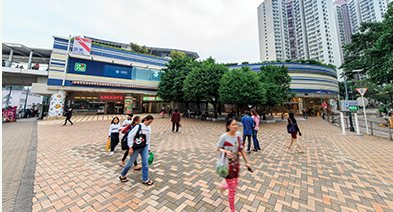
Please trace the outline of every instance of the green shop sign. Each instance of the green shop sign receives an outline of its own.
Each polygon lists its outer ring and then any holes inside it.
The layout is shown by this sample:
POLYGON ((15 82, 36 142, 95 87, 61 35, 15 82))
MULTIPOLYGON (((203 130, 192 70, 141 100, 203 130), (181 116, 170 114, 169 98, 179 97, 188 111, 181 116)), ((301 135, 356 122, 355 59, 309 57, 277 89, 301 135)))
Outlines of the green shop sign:
POLYGON ((162 99, 158 97, 148 97, 144 96, 143 99, 143 101, 162 101, 162 99))
POLYGON ((77 71, 85 72, 86 70, 86 64, 82 63, 75 63, 75 67, 74 70, 77 71))

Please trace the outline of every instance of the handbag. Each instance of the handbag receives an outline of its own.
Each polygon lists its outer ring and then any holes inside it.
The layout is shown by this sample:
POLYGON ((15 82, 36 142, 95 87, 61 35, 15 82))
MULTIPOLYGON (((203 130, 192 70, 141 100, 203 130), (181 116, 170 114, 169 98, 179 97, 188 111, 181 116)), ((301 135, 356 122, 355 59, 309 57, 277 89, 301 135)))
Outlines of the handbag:
POLYGON ((146 147, 147 143, 146 145, 146 135, 141 133, 142 129, 141 131, 141 126, 142 125, 138 124, 139 128, 136 135, 135 136, 133 142, 133 149, 138 149, 146 147))
POLYGON ((108 151, 110 148, 111 142, 110 138, 108 138, 105 151, 108 151))
POLYGON ((228 159, 224 151, 220 151, 220 154, 218 160, 216 169, 216 173, 221 177, 225 177, 224 178, 228 176, 228 170, 229 172, 228 163, 228 159))
POLYGON ((298 132, 296 130, 296 126, 292 121, 290 118, 290 124, 287 128, 287 132, 291 134, 298 132))
POLYGON ((181 123, 179 123, 179 127, 181 127, 181 123))

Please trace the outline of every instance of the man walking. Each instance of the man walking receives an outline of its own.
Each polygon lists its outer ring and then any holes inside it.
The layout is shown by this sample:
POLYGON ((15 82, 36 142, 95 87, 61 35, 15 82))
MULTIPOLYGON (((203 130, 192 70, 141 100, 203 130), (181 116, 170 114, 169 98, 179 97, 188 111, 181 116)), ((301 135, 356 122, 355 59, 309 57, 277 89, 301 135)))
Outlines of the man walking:
POLYGON ((70 107, 67 111, 65 115, 66 115, 66 119, 64 125, 62 126, 65 126, 67 122, 67 119, 71 124, 72 126, 73 124, 70 119, 71 119, 72 115, 72 108, 70 107))
POLYGON ((249 154, 251 153, 250 149, 251 145, 251 136, 253 132, 253 125, 254 121, 252 117, 250 116, 250 112, 247 110, 244 111, 245 115, 246 116, 242 117, 241 122, 243 126, 243 141, 245 144, 246 140, 246 136, 248 139, 248 143, 247 154, 249 154))

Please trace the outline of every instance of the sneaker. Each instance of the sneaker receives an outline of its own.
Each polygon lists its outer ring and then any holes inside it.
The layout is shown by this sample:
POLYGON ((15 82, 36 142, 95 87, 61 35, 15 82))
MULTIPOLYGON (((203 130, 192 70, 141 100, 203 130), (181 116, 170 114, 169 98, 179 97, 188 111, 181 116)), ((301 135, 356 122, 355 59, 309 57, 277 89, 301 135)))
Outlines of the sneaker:
POLYGON ((113 156, 114 154, 114 152, 112 151, 109 156, 113 156))
POLYGON ((247 154, 251 154, 251 151, 247 151, 247 154))

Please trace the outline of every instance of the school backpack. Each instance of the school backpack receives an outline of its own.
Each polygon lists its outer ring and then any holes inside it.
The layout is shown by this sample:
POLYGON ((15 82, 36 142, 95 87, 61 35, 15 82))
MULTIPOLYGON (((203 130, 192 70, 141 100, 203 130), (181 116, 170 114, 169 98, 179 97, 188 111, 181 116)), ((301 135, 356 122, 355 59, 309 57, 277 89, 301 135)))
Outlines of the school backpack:
POLYGON ((290 118, 290 122, 291 122, 287 128, 287 132, 291 134, 296 133, 297 132, 296 128, 296 124, 293 123, 291 119, 290 118))
POLYGON ((131 127, 123 136, 121 140, 121 146, 122 150, 126 150, 129 149, 128 142, 128 135, 130 131, 131 131, 133 127, 131 125, 131 127))

